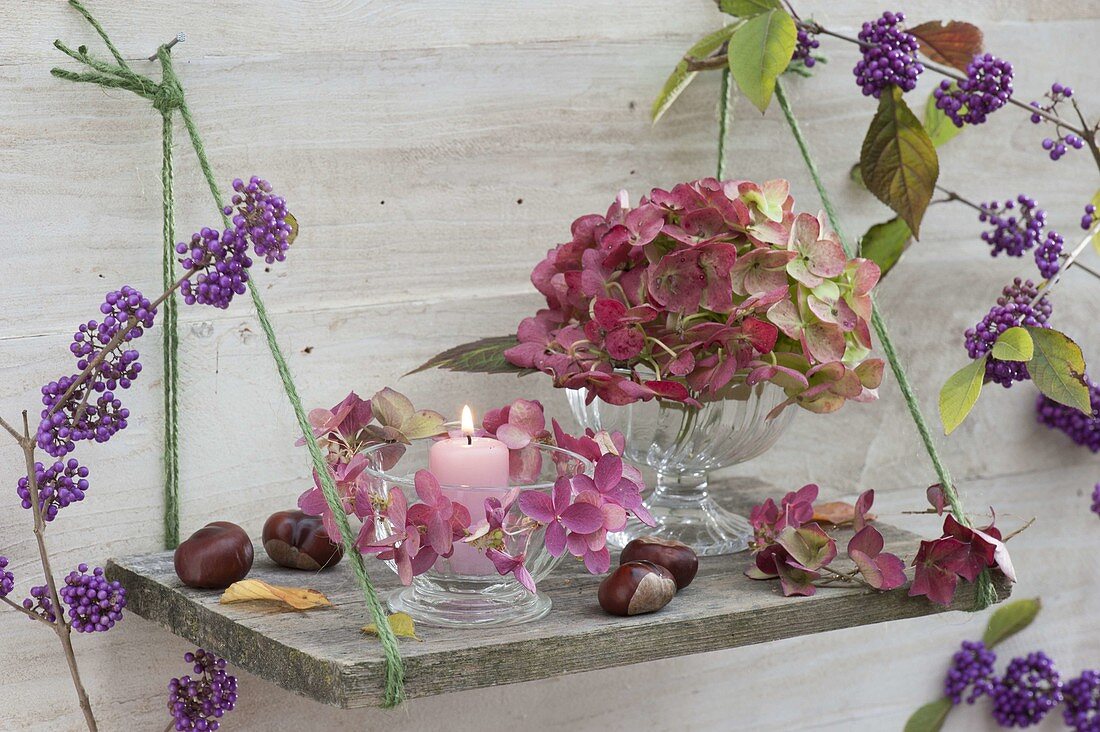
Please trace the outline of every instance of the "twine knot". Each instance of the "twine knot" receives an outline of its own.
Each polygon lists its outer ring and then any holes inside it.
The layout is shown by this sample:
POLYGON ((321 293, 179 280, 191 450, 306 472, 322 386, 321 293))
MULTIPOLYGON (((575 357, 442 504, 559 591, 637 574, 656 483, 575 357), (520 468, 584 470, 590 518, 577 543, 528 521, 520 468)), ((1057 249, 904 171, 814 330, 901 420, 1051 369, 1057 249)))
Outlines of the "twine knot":
POLYGON ((163 114, 168 114, 173 110, 181 107, 183 103, 183 91, 180 85, 176 79, 172 78, 163 80, 157 87, 152 99, 153 107, 163 114))

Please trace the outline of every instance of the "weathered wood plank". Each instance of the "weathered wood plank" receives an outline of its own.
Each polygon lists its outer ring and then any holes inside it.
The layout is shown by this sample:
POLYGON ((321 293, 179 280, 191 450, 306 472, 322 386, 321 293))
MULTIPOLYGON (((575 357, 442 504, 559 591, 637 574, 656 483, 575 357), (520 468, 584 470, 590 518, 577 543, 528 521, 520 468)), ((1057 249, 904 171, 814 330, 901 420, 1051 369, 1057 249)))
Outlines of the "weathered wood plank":
MULTIPOLYGON (((696 581, 659 614, 629 618, 608 617, 598 606, 595 591, 600 579, 587 574, 578 564, 568 562, 539 587, 553 599, 554 609, 544 621, 509 628, 460 630, 420 627, 423 643, 403 641, 408 696, 420 697, 761 643, 837 629, 922 616, 944 610, 921 598, 908 598, 904 589, 885 594, 846 589, 824 589, 812 598, 783 598, 776 583, 755 582, 742 575, 749 555, 703 558, 696 581)), ((107 573, 128 587, 130 610, 195 643, 212 648, 237 665, 283 687, 331 705, 350 707, 373 705, 380 699, 383 657, 378 642, 358 629, 370 620, 346 562, 326 573, 300 573, 274 566, 259 547, 251 577, 279 584, 314 587, 332 599, 334 608, 298 613, 275 611, 256 604, 219 605, 217 591, 199 591, 184 587, 175 576, 170 552, 113 560, 107 573)), ((725 503, 742 512, 765 496, 783 492, 751 478, 729 483, 725 503)), ((905 556, 915 549, 917 536, 887 525, 880 525, 889 548, 905 556)), ((375 583, 383 593, 399 586, 394 576, 384 569, 374 572, 375 583)), ((966 607, 974 598, 969 584, 959 594, 955 609, 966 607)))

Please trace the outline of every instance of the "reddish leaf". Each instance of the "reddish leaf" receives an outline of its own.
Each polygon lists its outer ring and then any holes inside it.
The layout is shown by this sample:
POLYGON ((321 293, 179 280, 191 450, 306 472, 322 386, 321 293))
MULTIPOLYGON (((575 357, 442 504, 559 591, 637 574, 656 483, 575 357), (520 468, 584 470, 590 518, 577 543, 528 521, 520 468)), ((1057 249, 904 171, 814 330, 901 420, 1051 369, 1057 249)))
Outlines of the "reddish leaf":
POLYGON ((972 59, 983 51, 983 33, 976 25, 959 21, 930 21, 907 30, 920 41, 919 50, 932 61, 950 65, 964 72, 972 59))
POLYGON ((858 498, 855 505, 853 527, 856 532, 860 532, 867 524, 870 519, 869 512, 874 500, 874 493, 873 489, 869 489, 861 494, 858 498))
POLYGON ((943 515, 946 503, 946 496, 942 484, 938 483, 928 487, 926 493, 928 501, 936 511, 937 515, 943 515))

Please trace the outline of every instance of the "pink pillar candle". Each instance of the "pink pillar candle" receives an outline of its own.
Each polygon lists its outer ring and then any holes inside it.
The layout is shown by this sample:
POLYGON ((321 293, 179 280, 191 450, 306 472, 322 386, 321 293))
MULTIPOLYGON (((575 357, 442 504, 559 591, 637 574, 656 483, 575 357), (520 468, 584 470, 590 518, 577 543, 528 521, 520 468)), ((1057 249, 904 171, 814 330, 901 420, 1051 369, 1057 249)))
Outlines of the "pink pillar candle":
MULTIPOLYGON (((439 441, 431 446, 429 454, 429 469, 439 482, 445 495, 466 507, 475 526, 485 519, 484 500, 490 497, 504 498, 508 491, 509 467, 509 450, 504 443, 490 437, 469 437, 465 435, 439 441)), ((483 553, 465 543, 456 542, 453 553, 449 560, 452 571, 458 574, 476 576, 497 574, 495 567, 483 553)))

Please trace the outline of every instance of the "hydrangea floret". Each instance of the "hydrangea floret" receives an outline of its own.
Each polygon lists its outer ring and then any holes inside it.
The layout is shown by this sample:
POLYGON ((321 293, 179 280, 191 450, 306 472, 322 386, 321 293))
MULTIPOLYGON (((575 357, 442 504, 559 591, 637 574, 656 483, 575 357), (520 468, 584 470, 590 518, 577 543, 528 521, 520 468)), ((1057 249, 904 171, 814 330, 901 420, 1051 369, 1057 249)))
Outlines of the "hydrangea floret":
POLYGON ((548 306, 519 324, 518 344, 504 353, 514 366, 540 370, 552 376, 557 387, 585 389, 589 397, 620 405, 657 398, 691 404, 723 398, 730 384, 772 382, 784 389, 788 398, 776 411, 793 404, 818 413, 838 410, 846 400, 872 401, 882 377, 882 360, 870 358, 871 293, 880 276, 877 264, 862 258, 849 259, 822 215, 795 212, 787 181, 754 182, 708 178, 652 191, 631 209, 624 191, 604 214, 583 215, 572 224, 572 239, 550 250, 531 275, 548 306))

